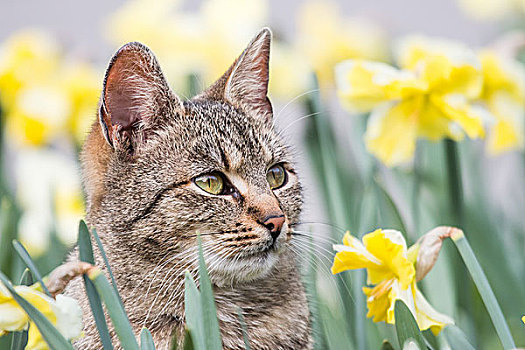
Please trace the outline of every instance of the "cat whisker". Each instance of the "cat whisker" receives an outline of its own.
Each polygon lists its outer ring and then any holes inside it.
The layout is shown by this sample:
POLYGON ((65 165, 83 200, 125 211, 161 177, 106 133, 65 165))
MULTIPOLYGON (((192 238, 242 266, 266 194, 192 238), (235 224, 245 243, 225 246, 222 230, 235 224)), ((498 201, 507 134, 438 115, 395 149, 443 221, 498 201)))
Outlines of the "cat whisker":
MULTIPOLYGON (((172 283, 168 286, 166 290, 163 290, 164 284, 174 276, 178 275, 181 269, 189 267, 184 264, 188 262, 191 267, 191 263, 197 261, 198 253, 197 247, 195 247, 195 250, 190 252, 185 251, 186 256, 176 264, 167 271, 164 276, 153 301, 151 304, 143 324, 145 325, 149 317, 150 312, 156 303, 159 297, 164 295, 167 289, 168 290, 172 283), (176 273, 171 273, 175 267, 179 268, 174 272, 176 273)), ((154 278, 150 283, 150 285, 144 297, 146 301, 151 287, 155 280, 154 278)), ((209 241, 204 243, 202 247, 211 245, 213 242, 209 241)))
POLYGON ((330 245, 337 244, 337 240, 331 237, 323 235, 313 233, 306 231, 301 231, 293 230, 295 231, 291 231, 292 236, 298 237, 301 238, 309 238, 309 240, 316 241, 320 241, 323 243, 329 244, 330 245))
POLYGON ((285 128, 281 129, 278 133, 279 136, 282 136, 285 131, 298 122, 303 120, 307 118, 315 116, 321 113, 322 112, 315 112, 301 117, 295 120, 288 124, 285 128))
POLYGON ((290 105, 295 101, 303 96, 316 92, 320 91, 320 89, 312 89, 310 90, 299 94, 293 98, 288 102, 286 104, 278 113, 273 119, 273 126, 275 126, 275 124, 280 115, 284 112, 289 105, 290 105))
POLYGON ((336 230, 341 233, 345 233, 349 230, 337 225, 332 223, 320 222, 316 222, 310 221, 312 222, 305 221, 301 221, 291 225, 291 227, 306 225, 322 225, 327 226, 336 230))
MULTIPOLYGON (((329 275, 329 279, 334 285, 335 288, 336 286, 334 277, 331 273, 331 269, 324 260, 320 259, 314 259, 318 256, 308 255, 307 256, 310 262, 315 262, 316 266, 315 265, 316 271, 321 271, 329 275), (323 268, 319 269, 319 262, 323 268)), ((344 288, 349 296, 351 297, 352 301, 354 301, 350 289, 347 284, 344 278, 341 278, 342 283, 344 288)), ((312 248, 299 241, 296 241, 298 248, 306 249, 307 251, 312 248)), ((326 256, 321 254, 320 256, 326 259, 331 266, 332 259, 326 256)), ((342 306, 343 305, 343 301, 340 294, 337 293, 342 306)), ((331 253, 331 252, 322 247, 319 247, 327 252, 331 253)))

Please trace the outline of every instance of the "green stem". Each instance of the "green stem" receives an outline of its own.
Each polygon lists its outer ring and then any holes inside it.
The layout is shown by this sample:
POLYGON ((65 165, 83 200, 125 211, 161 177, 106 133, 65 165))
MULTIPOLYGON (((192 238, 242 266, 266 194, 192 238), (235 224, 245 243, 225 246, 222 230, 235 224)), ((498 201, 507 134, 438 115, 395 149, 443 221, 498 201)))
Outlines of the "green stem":
MULTIPOLYGON (((449 212, 451 224, 458 227, 463 228, 464 226, 463 205, 464 201, 463 192, 463 185, 461 173, 461 168, 457 143, 449 138, 444 140, 446 166, 447 172, 447 179, 449 196, 449 212)), ((458 294, 458 303, 465 308, 467 314, 472 316, 474 310, 472 297, 473 291, 473 287, 470 282, 466 283, 467 279, 467 272, 464 266, 460 262, 460 258, 456 252, 453 252, 451 258, 455 267, 455 285, 463 287, 463 292, 458 294)), ((471 330, 474 333, 472 338, 477 340, 476 327, 471 330)), ((474 318, 472 321, 477 322, 474 318)))
POLYGON ((445 139, 444 143, 445 147, 446 164, 447 168, 448 183, 450 212, 453 224, 462 228, 464 223, 463 210, 463 188, 457 143, 450 139, 445 139))
POLYGON ((462 231, 459 231, 451 236, 476 286, 483 301, 492 320, 494 326, 502 344, 505 349, 514 349, 515 347, 514 341, 502 312, 492 289, 478 261, 475 256, 473 251, 462 231))
POLYGON ((413 182, 411 203, 413 220, 412 233, 411 238, 414 239, 419 236, 420 228, 419 229, 420 223, 419 217, 420 215, 420 209, 419 202, 421 183, 421 171, 422 157, 421 142, 418 142, 416 145, 413 167, 413 182))
MULTIPOLYGON (((322 181, 326 184, 327 200, 331 215, 334 223, 340 227, 350 227, 349 211, 343 196, 342 185, 340 177, 337 170, 338 168, 335 149, 334 149, 332 132, 330 128, 329 119, 324 110, 322 105, 317 77, 313 75, 313 84, 312 88, 317 92, 313 94, 310 100, 310 113, 317 113, 314 117, 314 121, 317 127, 321 154, 322 154, 322 169, 323 177, 322 181)), ((366 345, 365 308, 365 299, 361 289, 362 283, 364 276, 362 271, 356 271, 351 274, 352 280, 352 291, 354 303, 353 316, 354 332, 354 336, 358 350, 362 350, 366 349, 366 345)), ((346 285, 345 276, 341 276, 338 283, 346 285)), ((341 240, 341 234, 335 234, 334 236, 337 240, 341 240)), ((340 290, 345 290, 345 288, 340 288, 340 290)))

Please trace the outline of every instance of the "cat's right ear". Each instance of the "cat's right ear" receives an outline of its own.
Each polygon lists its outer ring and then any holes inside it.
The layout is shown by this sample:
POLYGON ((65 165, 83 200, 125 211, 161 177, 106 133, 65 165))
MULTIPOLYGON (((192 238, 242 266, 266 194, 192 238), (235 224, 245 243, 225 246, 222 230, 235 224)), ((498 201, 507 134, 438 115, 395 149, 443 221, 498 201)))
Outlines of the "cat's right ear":
POLYGON ((140 43, 132 42, 121 47, 113 57, 106 72, 99 113, 99 121, 104 135, 108 143, 114 148, 124 148, 132 152, 148 137, 148 132, 158 125, 161 116, 171 112, 169 108, 182 108, 182 101, 172 93, 161 70, 156 58, 149 48, 140 43))

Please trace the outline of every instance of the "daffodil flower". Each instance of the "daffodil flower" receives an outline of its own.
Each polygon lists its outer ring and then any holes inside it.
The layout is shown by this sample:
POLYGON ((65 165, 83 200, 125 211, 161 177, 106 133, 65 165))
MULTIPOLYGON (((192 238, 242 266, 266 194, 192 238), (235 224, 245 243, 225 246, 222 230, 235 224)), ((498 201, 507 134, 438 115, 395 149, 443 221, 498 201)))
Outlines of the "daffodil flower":
POLYGON ((365 136, 365 140, 368 150, 387 165, 392 167, 413 159, 417 138, 424 138, 435 141, 446 137, 456 140, 461 140, 465 134, 471 138, 484 137, 484 132, 481 113, 471 106, 471 100, 480 94, 482 86, 481 66, 474 53, 458 44, 442 41, 437 41, 427 44, 425 40, 409 39, 399 45, 398 62, 402 68, 398 69, 383 63, 360 60, 348 60, 336 65, 336 83, 339 96, 344 106, 352 112, 371 112, 365 136))
POLYGON ((96 108, 99 94, 99 84, 101 77, 90 65, 77 61, 67 61, 60 53, 59 44, 43 31, 22 31, 13 35, 0 46, 0 102, 5 116, 8 139, 20 145, 42 146, 50 143, 62 135, 73 134, 80 143, 89 127, 93 120, 93 112, 96 108))
MULTIPOLYGON (((14 287, 18 294, 30 303, 42 313, 59 331, 66 339, 74 339, 80 336, 82 329, 82 311, 76 300, 62 295, 57 295, 56 300, 41 292, 38 284, 31 286, 16 286, 14 287)), ((0 336, 8 332, 26 330, 29 326, 28 337, 27 350, 40 350, 49 349, 48 345, 43 339, 41 333, 25 312, 12 297, 6 287, 0 281, 0 336)))
POLYGON ((525 68, 513 59, 499 55, 490 50, 486 50, 480 53, 480 58, 482 66, 484 81, 482 93, 480 99, 487 107, 494 119, 494 122, 489 132, 487 143, 487 149, 489 153, 495 155, 507 151, 517 149, 524 149, 525 143, 525 68))
POLYGON ((343 237, 343 245, 334 245, 334 249, 338 252, 335 257, 332 269, 333 274, 348 270, 366 268, 367 272, 367 284, 372 286, 362 288, 367 298, 368 313, 366 317, 373 317, 374 322, 384 321, 391 324, 395 324, 394 309, 395 301, 400 299, 409 307, 421 330, 430 329, 437 335, 446 324, 452 324, 454 320, 436 311, 427 301, 417 287, 416 282, 416 271, 414 265, 417 259, 417 250, 407 250, 405 239, 399 231, 378 229, 362 237, 362 242, 348 233, 343 237))

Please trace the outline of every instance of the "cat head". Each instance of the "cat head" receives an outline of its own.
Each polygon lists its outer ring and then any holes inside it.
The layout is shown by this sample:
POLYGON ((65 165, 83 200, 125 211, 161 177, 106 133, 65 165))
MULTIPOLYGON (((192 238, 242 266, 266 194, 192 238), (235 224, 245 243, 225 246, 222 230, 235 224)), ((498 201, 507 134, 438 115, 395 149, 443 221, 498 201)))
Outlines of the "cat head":
POLYGON ((108 241, 114 253, 159 263, 160 259, 184 259, 196 261, 197 231, 201 236, 211 278, 217 284, 250 281, 264 276, 271 271, 291 238, 291 226, 298 221, 302 201, 300 184, 294 168, 291 152, 274 127, 272 106, 267 96, 268 88, 271 32, 264 28, 251 42, 223 76, 202 93, 188 101, 183 101, 171 91, 153 53, 141 43, 129 43, 122 47, 111 60, 105 77, 98 118, 85 144, 82 156, 85 188, 88 202, 88 219, 108 241))

